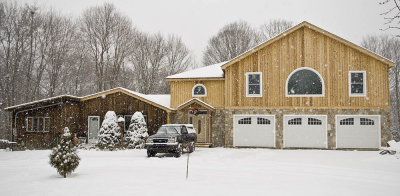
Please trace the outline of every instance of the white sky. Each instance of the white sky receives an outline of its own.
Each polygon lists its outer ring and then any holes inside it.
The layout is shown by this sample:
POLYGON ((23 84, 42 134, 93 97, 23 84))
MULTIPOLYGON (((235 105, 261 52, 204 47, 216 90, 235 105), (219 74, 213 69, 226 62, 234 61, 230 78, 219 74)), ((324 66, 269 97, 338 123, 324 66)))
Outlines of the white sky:
POLYGON ((133 0, 23 0, 19 2, 26 2, 35 3, 39 6, 54 9, 60 11, 64 14, 72 16, 79 16, 85 8, 95 5, 99 5, 105 2, 112 2, 119 11, 130 17, 134 25, 140 30, 151 33, 174 34, 181 36, 186 44, 194 54, 198 63, 200 63, 202 54, 207 44, 208 39, 217 33, 225 24, 238 20, 245 20, 255 27, 259 27, 263 23, 271 19, 278 18, 294 21, 296 24, 303 21, 307 21, 356 44, 360 43, 363 36, 372 34, 377 35, 389 32, 383 32, 378 29, 383 28, 384 19, 379 14, 386 10, 389 6, 382 6, 378 4, 381 0, 273 0, 164 0, 149 0, 145 1, 133 0))

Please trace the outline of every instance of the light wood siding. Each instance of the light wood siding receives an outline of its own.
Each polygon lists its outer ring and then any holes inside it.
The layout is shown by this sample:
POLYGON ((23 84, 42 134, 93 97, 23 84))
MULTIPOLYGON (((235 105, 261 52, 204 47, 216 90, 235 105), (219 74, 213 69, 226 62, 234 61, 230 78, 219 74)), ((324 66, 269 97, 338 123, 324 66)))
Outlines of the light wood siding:
POLYGON ((206 87, 207 91, 207 97, 195 97, 211 105, 216 108, 224 108, 224 80, 194 80, 192 81, 170 81, 171 93, 171 107, 176 108, 180 105, 193 98, 192 95, 192 90, 195 84, 202 84, 206 87))
MULTIPOLYGON (((306 27, 303 27, 266 46, 250 55, 231 65, 225 69, 225 108, 291 108, 295 107, 304 108, 389 108, 388 65, 359 51, 325 35, 306 27), (323 78, 325 85, 325 97, 286 97, 286 80, 290 73, 296 69, 303 67, 309 67, 315 69, 323 78), (352 70, 356 71, 365 69, 367 82, 367 97, 349 97, 348 74, 352 70), (246 97, 246 81, 245 72, 262 72, 263 76, 263 80, 262 97, 246 97)), ((183 100, 172 97, 175 105, 183 102, 183 100)))

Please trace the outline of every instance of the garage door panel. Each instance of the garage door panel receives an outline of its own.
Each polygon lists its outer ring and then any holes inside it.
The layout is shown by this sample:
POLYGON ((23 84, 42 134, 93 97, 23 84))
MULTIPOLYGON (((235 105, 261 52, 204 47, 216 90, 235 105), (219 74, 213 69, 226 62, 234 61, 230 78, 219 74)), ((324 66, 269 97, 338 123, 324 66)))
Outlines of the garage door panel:
POLYGON ((238 147, 242 146, 255 147, 275 147, 275 130, 274 132, 275 121, 273 116, 267 116, 234 116, 234 146, 238 146, 238 147))
POLYGON ((372 116, 368 115, 362 116, 350 116, 338 115, 336 118, 336 138, 337 148, 380 148, 380 116, 372 116), (354 123, 344 123, 350 119, 354 119, 354 123))
POLYGON ((286 115, 284 115, 284 146, 287 147, 312 148, 326 148, 327 144, 326 116, 309 115, 310 116, 286 115))

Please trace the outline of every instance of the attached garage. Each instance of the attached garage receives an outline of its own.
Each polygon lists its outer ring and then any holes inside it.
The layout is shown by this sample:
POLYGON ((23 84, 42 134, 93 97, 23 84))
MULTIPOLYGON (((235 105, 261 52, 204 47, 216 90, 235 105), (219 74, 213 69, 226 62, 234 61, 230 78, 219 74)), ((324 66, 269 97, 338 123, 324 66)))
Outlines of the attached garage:
POLYGON ((283 137, 284 143, 284 147, 305 148, 328 148, 327 141, 327 115, 284 115, 283 137))
POLYGON ((380 115, 336 115, 336 148, 380 148, 380 115))
POLYGON ((272 115, 234 115, 233 130, 234 134, 233 138, 233 142, 235 147, 275 147, 275 117, 272 115))

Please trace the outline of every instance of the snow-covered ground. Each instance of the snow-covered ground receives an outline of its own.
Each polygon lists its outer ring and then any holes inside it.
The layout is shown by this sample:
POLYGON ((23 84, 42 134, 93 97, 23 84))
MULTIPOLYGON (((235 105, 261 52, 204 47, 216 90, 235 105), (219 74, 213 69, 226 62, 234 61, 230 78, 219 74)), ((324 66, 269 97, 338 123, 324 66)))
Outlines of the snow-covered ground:
POLYGON ((379 151, 340 151, 318 150, 280 150, 258 149, 226 149, 222 148, 204 149, 198 148, 190 157, 189 179, 185 181, 186 163, 186 154, 179 158, 164 155, 147 159, 145 150, 129 150, 108 152, 91 150, 80 150, 79 154, 82 160, 77 170, 65 179, 58 175, 55 169, 48 164, 50 151, 0 152, 0 195, 97 195, 229 195, 291 195, 349 195, 353 196, 358 195, 400 195, 400 161, 399 156, 387 155, 379 155, 379 151))

